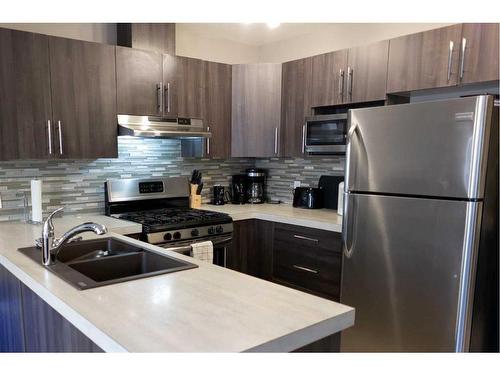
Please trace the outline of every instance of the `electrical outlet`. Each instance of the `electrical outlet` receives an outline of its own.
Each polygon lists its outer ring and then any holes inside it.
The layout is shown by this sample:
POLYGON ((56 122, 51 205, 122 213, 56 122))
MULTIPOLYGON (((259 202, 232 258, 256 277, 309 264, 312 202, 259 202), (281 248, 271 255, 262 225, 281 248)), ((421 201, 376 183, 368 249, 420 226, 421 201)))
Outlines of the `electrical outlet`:
POLYGON ((301 181, 294 181, 293 187, 294 189, 301 186, 301 181))

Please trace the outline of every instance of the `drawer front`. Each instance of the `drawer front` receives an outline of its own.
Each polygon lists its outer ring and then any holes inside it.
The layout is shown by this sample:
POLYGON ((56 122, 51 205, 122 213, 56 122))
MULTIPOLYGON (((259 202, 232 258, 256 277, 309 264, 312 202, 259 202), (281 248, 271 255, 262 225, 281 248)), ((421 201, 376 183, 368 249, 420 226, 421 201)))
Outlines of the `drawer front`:
POLYGON ((321 249, 328 252, 334 252, 341 253, 341 235, 340 233, 304 227, 286 224, 276 223, 274 235, 276 240, 292 246, 299 246, 308 249, 321 249))
POLYGON ((275 230, 273 257, 273 277, 275 281, 280 282, 338 300, 340 293, 341 258, 340 243, 340 236, 336 233, 316 230, 294 226, 277 224, 275 230))

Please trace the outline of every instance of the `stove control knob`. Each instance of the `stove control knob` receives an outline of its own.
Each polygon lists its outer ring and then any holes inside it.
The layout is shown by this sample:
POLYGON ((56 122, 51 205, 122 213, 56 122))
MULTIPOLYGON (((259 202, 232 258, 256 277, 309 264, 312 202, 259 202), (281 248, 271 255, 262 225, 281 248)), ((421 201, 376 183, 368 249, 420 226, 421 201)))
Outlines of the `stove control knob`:
POLYGON ((220 225, 216 227, 216 232, 219 233, 219 234, 223 232, 223 227, 220 225))
POLYGON ((176 232, 173 234, 173 238, 176 240, 179 240, 181 238, 181 234, 180 232, 176 232))
POLYGON ((191 236, 194 237, 198 236, 199 234, 199 233, 198 229, 193 229, 191 232, 191 236))
POLYGON ((172 234, 170 233, 166 233, 164 236, 164 240, 169 241, 172 239, 172 234))
POLYGON ((208 227, 208 234, 212 234, 211 235, 215 233, 215 229, 214 227, 210 227, 209 229, 208 227))

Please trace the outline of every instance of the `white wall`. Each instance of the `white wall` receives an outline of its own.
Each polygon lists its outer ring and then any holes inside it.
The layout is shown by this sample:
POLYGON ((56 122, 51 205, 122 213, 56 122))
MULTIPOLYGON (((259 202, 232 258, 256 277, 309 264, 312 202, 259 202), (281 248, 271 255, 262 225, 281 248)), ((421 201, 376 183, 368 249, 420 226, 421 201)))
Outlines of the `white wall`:
POLYGON ((176 24, 176 54, 182 56, 190 57, 213 61, 231 64, 254 63, 260 62, 259 55, 259 47, 257 46, 237 42, 226 39, 203 36, 192 33, 185 29, 182 24, 176 24))
POLYGON ((0 27, 20 30, 44 34, 96 42, 112 44, 116 44, 116 23, 2 23, 0 27))

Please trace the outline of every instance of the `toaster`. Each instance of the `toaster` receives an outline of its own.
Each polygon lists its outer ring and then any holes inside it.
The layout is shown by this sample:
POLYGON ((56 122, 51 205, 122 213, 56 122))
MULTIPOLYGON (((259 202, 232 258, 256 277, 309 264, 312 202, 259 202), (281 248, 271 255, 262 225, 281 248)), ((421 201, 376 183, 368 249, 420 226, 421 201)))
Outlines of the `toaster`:
POLYGON ((313 209, 323 208, 323 188, 302 187, 298 187, 294 189, 293 206, 295 207, 313 209))

